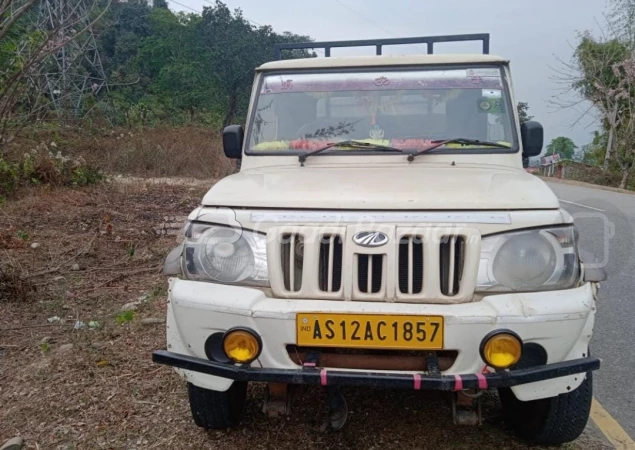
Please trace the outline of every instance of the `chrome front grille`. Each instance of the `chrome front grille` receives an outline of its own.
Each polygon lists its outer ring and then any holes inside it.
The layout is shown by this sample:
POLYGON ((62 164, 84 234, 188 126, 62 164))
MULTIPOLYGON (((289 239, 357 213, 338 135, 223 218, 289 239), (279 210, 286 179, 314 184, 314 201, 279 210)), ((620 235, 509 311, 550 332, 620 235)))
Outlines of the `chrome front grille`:
POLYGON ((403 302, 418 303, 458 303, 470 301, 473 297, 480 256, 480 233, 476 229, 464 227, 421 227, 416 229, 387 225, 364 231, 380 231, 389 237, 387 244, 371 248, 355 243, 352 237, 361 230, 357 226, 335 227, 287 226, 270 229, 267 248, 271 285, 274 295, 284 298, 403 302))

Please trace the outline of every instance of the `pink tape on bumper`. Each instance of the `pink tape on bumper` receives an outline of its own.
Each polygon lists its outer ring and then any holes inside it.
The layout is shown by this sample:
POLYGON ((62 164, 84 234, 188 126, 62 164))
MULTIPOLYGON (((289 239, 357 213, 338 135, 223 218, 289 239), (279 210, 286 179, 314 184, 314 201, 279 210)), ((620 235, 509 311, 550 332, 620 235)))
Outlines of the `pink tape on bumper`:
POLYGON ((457 374, 454 375, 455 380, 455 384, 454 391, 459 391, 463 390, 463 382, 461 376, 457 374))
POLYGON ((487 378, 481 373, 476 374, 476 375, 478 379, 478 385, 479 389, 484 390, 485 390, 489 387, 488 386, 487 378))
POLYGON ((416 390, 420 390, 421 388, 421 377, 419 374, 415 374, 413 375, 414 381, 414 389, 416 390))
POLYGON ((306 362, 302 365, 305 367, 316 367, 316 363, 310 362, 306 362))
POLYGON ((320 373, 321 384, 322 386, 326 386, 327 384, 327 373, 326 369, 322 369, 320 373))

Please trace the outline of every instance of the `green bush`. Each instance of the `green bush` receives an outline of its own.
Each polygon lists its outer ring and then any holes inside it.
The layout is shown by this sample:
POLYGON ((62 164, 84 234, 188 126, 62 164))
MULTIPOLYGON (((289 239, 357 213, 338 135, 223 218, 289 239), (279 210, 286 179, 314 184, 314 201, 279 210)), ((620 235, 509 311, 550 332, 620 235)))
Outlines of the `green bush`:
POLYGON ((81 156, 76 158, 65 156, 59 151, 53 153, 46 144, 41 144, 32 150, 16 160, 10 161, 0 157, 0 198, 7 197, 15 192, 20 186, 39 185, 66 186, 84 186, 96 183, 104 179, 103 173, 96 167, 89 165, 81 156))

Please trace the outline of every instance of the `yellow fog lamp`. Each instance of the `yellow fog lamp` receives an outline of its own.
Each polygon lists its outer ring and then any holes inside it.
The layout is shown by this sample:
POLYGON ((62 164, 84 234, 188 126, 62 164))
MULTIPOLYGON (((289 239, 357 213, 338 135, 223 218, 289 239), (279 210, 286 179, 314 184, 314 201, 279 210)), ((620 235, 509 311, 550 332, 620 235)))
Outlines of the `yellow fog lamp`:
POLYGON ((481 343, 480 350, 481 356, 486 363, 490 366, 497 369, 506 369, 516 364, 521 359, 523 350, 523 343, 519 336, 515 333, 509 330, 497 330, 487 335, 481 343))
POLYGON ((234 362, 246 364, 255 360, 260 354, 262 347, 262 342, 259 336, 253 331, 247 328, 234 328, 229 330, 224 334, 222 343, 224 351, 228 358, 234 362))

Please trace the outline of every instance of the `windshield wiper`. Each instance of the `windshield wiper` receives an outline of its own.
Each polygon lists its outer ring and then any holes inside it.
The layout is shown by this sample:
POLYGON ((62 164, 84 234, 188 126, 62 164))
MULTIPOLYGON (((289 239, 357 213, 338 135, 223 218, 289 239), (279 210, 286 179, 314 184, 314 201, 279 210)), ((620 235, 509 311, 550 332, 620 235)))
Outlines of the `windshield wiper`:
POLYGON ((303 153, 304 154, 299 155, 299 160, 302 166, 308 157, 321 153, 331 148, 339 146, 351 147, 356 149, 360 149, 369 151, 388 152, 394 152, 403 153, 403 150, 389 146, 385 146, 367 142, 351 140, 331 143, 319 149, 303 153))
POLYGON ((485 147, 506 148, 512 148, 508 145, 496 142, 465 138, 451 138, 449 139, 432 141, 431 145, 425 148, 410 154, 408 157, 408 161, 411 162, 418 156, 426 152, 443 146, 447 144, 453 143, 465 145, 480 145, 485 147))

